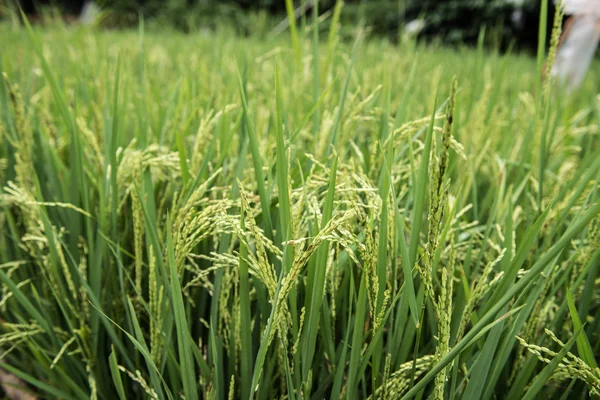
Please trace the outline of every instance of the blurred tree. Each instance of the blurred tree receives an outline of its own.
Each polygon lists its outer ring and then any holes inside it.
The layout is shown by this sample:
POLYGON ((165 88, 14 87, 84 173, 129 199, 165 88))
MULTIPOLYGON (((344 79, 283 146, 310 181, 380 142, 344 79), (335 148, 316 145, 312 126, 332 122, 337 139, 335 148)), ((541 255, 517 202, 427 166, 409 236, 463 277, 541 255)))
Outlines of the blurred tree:
MULTIPOLYGON (((537 44, 540 6, 540 0, 407 0, 405 15, 407 21, 423 17, 425 24, 420 36, 428 39, 439 38, 448 44, 476 43, 481 29, 486 28, 488 43, 495 46, 506 47, 514 41, 519 47, 535 48, 537 44)), ((549 1, 550 11, 548 15, 549 20, 547 26, 551 29, 554 10, 553 2, 549 1)))
POLYGON ((7 0, 8 3, 13 3, 17 6, 21 8, 26 14, 30 15, 39 13, 42 7, 45 7, 53 5, 60 7, 62 11, 72 14, 78 14, 83 6, 86 0, 58 0, 54 1, 50 0, 7 0))
MULTIPOLYGON (((395 38, 408 22, 421 19, 423 28, 418 37, 427 40, 437 40, 450 45, 476 42, 480 31, 485 26, 487 44, 505 48, 514 41, 520 47, 534 49, 537 43, 539 0, 346 0, 342 17, 348 26, 353 26, 363 18, 374 34, 385 35, 395 38)), ((169 24, 178 29, 188 31, 201 27, 214 29, 218 23, 231 22, 241 34, 253 31, 252 24, 244 11, 260 11, 275 15, 285 16, 285 0, 95 0, 99 5, 113 10, 113 23, 120 25, 135 24, 140 13, 148 20, 156 20, 161 24, 169 24)), ((68 13, 78 13, 85 0, 11 0, 18 3, 28 13, 36 13, 35 5, 52 4, 60 7, 68 13)), ((320 12, 326 12, 335 5, 336 0, 319 0, 320 12)), ((294 0, 295 7, 314 0, 294 0)), ((548 17, 552 18, 553 12, 548 17)))

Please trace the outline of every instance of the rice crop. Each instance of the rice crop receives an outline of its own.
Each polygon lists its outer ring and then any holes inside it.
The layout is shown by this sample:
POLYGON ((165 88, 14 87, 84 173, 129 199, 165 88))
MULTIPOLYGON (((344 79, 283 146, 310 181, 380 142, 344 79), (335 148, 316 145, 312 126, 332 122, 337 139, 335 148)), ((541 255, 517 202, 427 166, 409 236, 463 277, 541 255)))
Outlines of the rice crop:
POLYGON ((239 37, 226 30, 187 34, 144 29, 111 31, 54 24, 43 27, 0 24, 0 233, 0 369, 21 379, 21 390, 43 398, 78 399, 255 399, 397 399, 586 398, 600 395, 600 371, 595 357, 600 350, 600 200, 600 98, 592 76, 577 93, 566 94, 542 73, 556 48, 541 48, 537 58, 485 49, 447 48, 370 37, 366 28, 355 26, 353 43, 339 40, 339 5, 324 27, 317 15, 276 38, 239 37))

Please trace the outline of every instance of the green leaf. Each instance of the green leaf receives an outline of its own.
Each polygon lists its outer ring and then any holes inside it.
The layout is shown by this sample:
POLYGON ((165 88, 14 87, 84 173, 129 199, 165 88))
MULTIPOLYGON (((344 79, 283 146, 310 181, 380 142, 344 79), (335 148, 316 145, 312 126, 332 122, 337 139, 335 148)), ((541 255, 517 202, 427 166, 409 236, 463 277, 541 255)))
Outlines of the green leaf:
POLYGON ((187 185, 190 179, 190 175, 188 166, 187 159, 186 151, 184 143, 184 134, 187 132, 192 121, 195 117, 195 112, 192 112, 188 118, 182 130, 176 134, 176 142, 178 151, 179 159, 179 163, 182 175, 182 181, 183 187, 187 187, 187 185))
POLYGON ((528 272, 505 292, 495 304, 486 312, 469 332, 465 335, 461 341, 457 343, 443 359, 439 362, 411 389, 401 399, 408 399, 414 396, 422 389, 466 347, 468 343, 480 333, 488 322, 492 319, 494 315, 517 294, 526 288, 542 271, 550 261, 564 249, 576 235, 580 233, 587 224, 600 213, 600 203, 589 209, 584 215, 577 219, 558 241, 542 256, 538 260, 528 272))
POLYGON ((20 289, 8 275, 0 268, 0 279, 8 289, 9 291, 33 319, 36 321, 49 333, 52 331, 50 321, 42 316, 37 309, 31 302, 29 299, 20 289))
POLYGON ((272 239, 272 225, 269 207, 270 203, 269 197, 265 185, 265 181, 263 173, 263 164, 258 139, 256 135, 254 124, 250 116, 243 83, 241 75, 238 69, 238 76, 239 90, 242 103, 244 120, 248 135, 254 168, 256 181, 260 199, 263 221, 263 228, 267 237, 268 238, 272 239))
MULTIPOLYGON (((311 368, 314 355, 317 335, 319 328, 319 318, 321 311, 322 300, 325 294, 326 265, 329 248, 328 242, 324 242, 320 246, 315 255, 316 259, 314 266, 314 271, 307 272, 314 278, 308 288, 313 287, 306 299, 307 318, 304 330, 304 339, 302 349, 302 370, 304 379, 306 379, 311 368)), ((337 156, 333 161, 330 172, 328 188, 323 207, 323 213, 321 223, 323 227, 331 220, 333 213, 335 191, 337 172, 337 156)))
POLYGON ((112 380, 115 388, 119 397, 119 399, 123 400, 127 399, 123 385, 123 384, 118 366, 116 355, 113 348, 109 357, 109 364, 112 380))
MULTIPOLYGON (((582 334, 577 336, 577 346, 578 352, 580 356, 586 364, 592 368, 597 370, 598 365, 594 357, 594 353, 591 346, 586 334, 584 330, 582 334)), ((578 331, 582 330, 583 325, 582 324, 576 307, 571 293, 568 288, 565 288, 569 310, 573 324, 574 329, 578 331)))
POLYGON ((538 394, 541 390, 549 381, 556 368, 569 351, 578 338, 583 331, 583 327, 580 327, 559 352, 544 368, 536 377, 526 393, 521 400, 531 400, 536 399, 538 394))
POLYGON ((359 42, 360 34, 356 39, 353 46, 352 53, 341 93, 337 112, 332 129, 330 135, 329 140, 326 144, 327 148, 323 150, 327 158, 329 157, 333 148, 337 145, 338 136, 343 116, 345 103, 349 86, 349 84, 354 63, 354 58, 355 50, 359 42))
POLYGON ((511 261, 507 270, 504 271, 504 274, 489 300, 487 301, 485 311, 496 304, 497 300, 512 286, 520 268, 536 242, 539 233, 550 211, 551 207, 550 205, 540 216, 535 222, 527 231, 526 235, 522 239, 515 255, 511 261))
POLYGON ((409 242, 409 255, 411 268, 417 263, 417 252, 420 239, 421 228, 423 219, 423 213, 426 203, 426 195, 429 179, 429 164, 435 120, 435 103, 437 103, 437 92, 430 121, 426 134, 424 147, 421 153, 421 163, 416 180, 413 184, 413 192, 414 204, 412 214, 412 224, 409 242))
POLYGON ((497 325, 499 326, 494 327, 486 340, 482 350, 480 351, 477 359, 471 368, 473 372, 472 373, 464 393, 463 397, 465 400, 470 399, 476 400, 481 398, 488 379, 488 374, 495 360, 496 350, 504 327, 502 322, 497 325))
MULTIPOLYGON (((282 242, 288 242, 291 238, 292 228, 293 224, 291 212, 291 202, 289 194, 290 190, 290 184, 288 181, 288 149, 285 143, 283 121, 283 105, 281 84, 278 67, 276 67, 276 74, 275 78, 276 84, 276 125, 275 129, 276 139, 276 164, 277 182, 279 202, 279 227, 282 242)), ((286 259, 286 264, 283 270, 288 271, 294 258, 289 255, 286 259)))
MULTIPOLYGON (((251 386, 253 353, 251 332, 246 332, 247 327, 251 327, 251 307, 249 277, 247 260, 248 254, 248 248, 244 238, 240 238, 239 258, 240 288, 240 313, 241 343, 241 399, 251 398, 252 389, 251 386)), ((245 211, 242 202, 240 213, 240 230, 245 233, 245 211)))
POLYGON ((170 270, 170 274, 173 312, 175 317, 177 336, 177 343, 179 351, 179 358, 181 366, 181 372, 184 390, 185 398, 192 400, 198 399, 198 391, 196 381, 195 367, 193 363, 189 333, 181 288, 175 260, 174 246, 173 245, 170 218, 167 221, 167 234, 168 262, 170 270))
MULTIPOLYGON (((352 331, 352 324, 347 324, 344 340, 341 344, 342 348, 340 356, 335 369, 335 376, 330 398, 332 400, 339 400, 343 383, 344 373, 346 369, 346 361, 349 345, 350 332, 352 331)), ((348 299, 354 299, 354 283, 352 278, 349 286, 348 299)), ((348 306, 348 320, 349 322, 353 314, 353 301, 348 306)))
POLYGON ((286 11, 290 29, 290 33, 292 41, 292 47, 294 50, 296 58, 296 62, 299 63, 301 62, 301 50, 296 25, 296 19, 295 12, 293 4, 293 0, 285 0, 286 11))
POLYGON ((33 386, 47 393, 57 399, 61 398, 66 399, 74 399, 75 397, 59 389, 53 387, 14 367, 0 360, 0 368, 5 370, 33 386))
MULTIPOLYGON (((412 266, 410 259, 409 249, 406 240, 406 236, 404 226, 404 218, 401 212, 398 204, 400 200, 397 196, 393 185, 389 185, 394 200, 395 216, 396 232, 400 250, 404 283, 405 297, 409 305, 411 316, 416 327, 419 323, 419 316, 416 296, 415 294, 412 270, 412 266)), ((391 183, 391 163, 390 152, 393 156, 393 151, 388 150, 388 156, 386 156, 384 151, 382 151, 383 158, 384 171, 387 176, 387 178, 391 183)))
POLYGON ((359 291, 358 298, 356 302, 356 311, 353 323, 353 331, 350 358, 349 370, 347 380, 347 388, 346 399, 355 399, 360 397, 357 392, 359 380, 358 370, 361 360, 363 340, 363 334, 367 305, 366 307, 367 297, 366 279, 364 274, 362 274, 359 291))
MULTIPOLYGON (((124 333, 139 352, 141 353, 145 360, 149 370, 154 389, 158 391, 159 397, 164 398, 161 396, 162 390, 160 385, 155 383, 155 376, 159 378, 163 385, 169 400, 174 400, 174 398, 170 391, 168 386, 157 367, 152 358, 145 342, 143 339, 143 335, 134 312, 131 317, 134 319, 134 326, 136 331, 136 335, 142 339, 142 341, 138 341, 135 337, 125 330, 93 304, 92 305, 101 315, 124 333)), ((128 298, 128 307, 133 308, 132 302, 128 298)))

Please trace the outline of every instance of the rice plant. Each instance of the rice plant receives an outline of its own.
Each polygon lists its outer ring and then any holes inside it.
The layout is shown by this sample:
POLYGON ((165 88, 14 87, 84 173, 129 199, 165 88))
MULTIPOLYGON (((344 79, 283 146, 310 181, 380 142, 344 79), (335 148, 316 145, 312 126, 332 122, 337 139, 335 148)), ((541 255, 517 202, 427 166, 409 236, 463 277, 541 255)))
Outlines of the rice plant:
POLYGON ((2 83, 0 89, 0 368, 22 380, 20 389, 42 398, 263 399, 386 399, 431 397, 438 399, 584 398, 600 395, 599 344, 600 247, 599 149, 600 98, 591 78, 579 92, 566 96, 540 74, 546 53, 542 46, 537 63, 527 55, 503 54, 483 49, 450 49, 370 38, 364 27, 356 27, 353 44, 338 40, 340 3, 326 30, 320 29, 318 11, 306 25, 269 40, 237 37, 225 28, 209 35, 138 31, 105 31, 59 25, 37 28, 0 25, 2 83))

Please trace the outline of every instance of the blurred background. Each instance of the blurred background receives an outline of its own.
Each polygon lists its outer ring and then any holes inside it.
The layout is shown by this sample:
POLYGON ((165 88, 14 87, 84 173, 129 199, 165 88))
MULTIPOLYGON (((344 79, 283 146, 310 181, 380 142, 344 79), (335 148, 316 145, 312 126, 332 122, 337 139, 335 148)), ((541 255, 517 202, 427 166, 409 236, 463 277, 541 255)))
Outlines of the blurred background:
MULTIPOLYGON (((351 35, 350 30, 362 21, 369 29, 370 34, 387 37, 392 41, 397 41, 408 34, 422 41, 436 42, 446 45, 475 45, 484 29, 484 45, 504 50, 510 47, 525 51, 534 51, 537 45, 540 0, 345 0, 341 26, 351 35)), ((242 35, 275 35, 284 31, 287 26, 285 0, 98 0, 93 3, 92 10, 102 12, 101 24, 107 28, 136 26, 142 15, 148 29, 173 29, 185 32, 208 32, 227 27, 242 35)), ((21 7, 31 20, 42 23, 45 18, 61 18, 70 22, 75 22, 90 9, 91 4, 84 0, 0 0, 1 7, 0 16, 6 17, 21 7)), ((299 23, 306 23, 314 5, 314 0, 294 0, 293 3, 299 23)), ((321 26, 325 31, 337 0, 320 0, 318 7, 323 20, 321 26)), ((551 1, 547 25, 550 30, 555 5, 551 1)))

